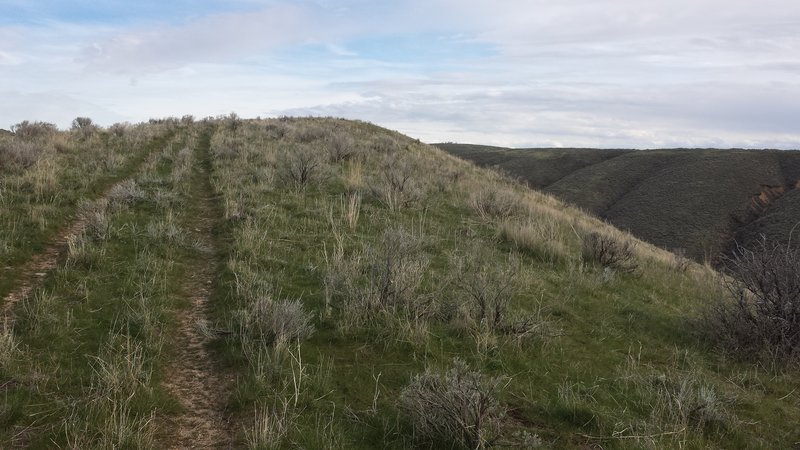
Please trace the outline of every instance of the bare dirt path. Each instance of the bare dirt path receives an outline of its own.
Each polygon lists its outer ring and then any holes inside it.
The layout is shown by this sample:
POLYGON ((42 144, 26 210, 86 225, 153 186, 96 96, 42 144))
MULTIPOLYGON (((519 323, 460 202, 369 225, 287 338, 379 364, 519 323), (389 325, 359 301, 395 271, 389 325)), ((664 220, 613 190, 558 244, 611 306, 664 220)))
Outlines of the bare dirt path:
POLYGON ((192 239, 206 250, 188 266, 184 290, 190 301, 190 308, 179 312, 180 323, 175 343, 175 356, 168 370, 164 385, 182 404, 182 412, 176 416, 167 419, 164 429, 166 434, 166 447, 173 449, 227 449, 233 446, 233 433, 231 421, 225 409, 233 381, 232 376, 222 373, 207 349, 210 339, 197 326, 207 320, 209 299, 215 288, 217 270, 220 263, 219 249, 215 241, 213 232, 218 216, 219 209, 214 198, 209 176, 208 149, 210 136, 206 134, 200 138, 195 154, 196 161, 193 169, 191 196, 188 202, 189 230, 192 239))
MULTIPOLYGON (((22 267, 16 276, 16 286, 3 299, 0 309, 0 317, 5 322, 14 322, 11 312, 15 304, 32 294, 35 289, 41 286, 47 274, 54 269, 63 258, 66 252, 69 239, 85 231, 88 224, 87 218, 79 214, 75 219, 56 234, 44 249, 30 258, 22 267)), ((154 161, 159 148, 155 148, 130 171, 134 174, 154 161)), ((102 193, 98 199, 107 199, 114 188, 128 180, 134 177, 130 176, 114 182, 102 193)))
POLYGON ((51 243, 41 252, 36 254, 23 266, 17 279, 17 286, 4 297, 0 312, 4 319, 9 319, 11 311, 15 304, 30 295, 35 289, 41 285, 46 275, 55 268, 66 250, 69 238, 82 232, 87 227, 87 219, 80 217, 58 233, 51 243))

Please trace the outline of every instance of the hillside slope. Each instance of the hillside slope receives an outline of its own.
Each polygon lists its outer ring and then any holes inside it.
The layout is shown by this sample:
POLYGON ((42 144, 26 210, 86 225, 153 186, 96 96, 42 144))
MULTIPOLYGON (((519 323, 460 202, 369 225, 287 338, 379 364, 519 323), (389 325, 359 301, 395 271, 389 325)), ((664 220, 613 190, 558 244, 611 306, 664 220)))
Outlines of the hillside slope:
POLYGON ((463 144, 448 143, 436 145, 455 155, 485 167, 498 167, 515 176, 525 179, 533 188, 538 189, 551 185, 562 178, 582 168, 631 152, 632 150, 561 149, 515 149, 498 147, 463 144))
MULTIPOLYGON (((114 142, 138 158, 116 189, 75 193, 85 225, 63 245, 53 266, 32 277, 37 287, 7 308, 0 335, 0 448, 323 448, 327 449, 420 448, 652 448, 787 449, 799 443, 797 373, 772 371, 722 358, 708 343, 697 319, 707 303, 720 295, 714 271, 681 260, 563 202, 405 136, 367 123, 327 118, 244 120, 232 115, 202 121, 169 119, 122 130, 118 140, 101 128, 79 136, 60 134, 67 142, 114 142), (605 265, 583 247, 591 238, 634 248, 626 265, 605 265)), ((9 202, 47 202, 19 180, 45 169, 60 152, 45 152, 30 167, 14 166, 0 180, 9 202)), ((67 203, 57 202, 49 219, 54 238, 73 226, 67 203)), ((2 230, 32 220, 30 208, 9 209, 2 230)), ((69 163, 51 180, 55 188, 66 183, 81 161, 58 159, 69 163)), ((5 282, 13 293, 26 271, 22 255, 8 260, 22 268, 5 282)), ((47 241, 47 228, 31 238, 47 241)))
POLYGON ((800 178, 800 152, 725 150, 655 150, 626 152, 599 150, 542 149, 512 150, 489 147, 479 148, 448 144, 439 144, 444 150, 482 165, 495 166, 557 197, 582 208, 639 237, 660 247, 671 249, 685 249, 689 256, 699 261, 716 259, 736 243, 747 246, 762 234, 785 242, 798 219, 792 213, 799 208, 796 195, 790 195, 800 178), (543 158, 553 161, 568 161, 562 168, 553 168, 540 162, 543 158), (595 159, 591 164, 576 165, 574 160, 589 161, 588 155, 595 159))

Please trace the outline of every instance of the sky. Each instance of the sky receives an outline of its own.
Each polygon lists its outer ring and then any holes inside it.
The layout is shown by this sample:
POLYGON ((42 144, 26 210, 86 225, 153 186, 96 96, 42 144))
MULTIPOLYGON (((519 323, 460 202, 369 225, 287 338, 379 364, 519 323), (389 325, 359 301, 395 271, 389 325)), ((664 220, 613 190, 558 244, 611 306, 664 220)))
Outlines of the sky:
POLYGON ((67 128, 74 117, 86 115, 101 125, 191 114, 199 118, 234 112, 243 117, 330 116, 366 120, 428 142, 457 142, 520 147, 578 147, 637 148, 690 147, 800 148, 800 0, 269 0, 111 0, 0 0, 0 129, 25 120, 43 120, 67 128))

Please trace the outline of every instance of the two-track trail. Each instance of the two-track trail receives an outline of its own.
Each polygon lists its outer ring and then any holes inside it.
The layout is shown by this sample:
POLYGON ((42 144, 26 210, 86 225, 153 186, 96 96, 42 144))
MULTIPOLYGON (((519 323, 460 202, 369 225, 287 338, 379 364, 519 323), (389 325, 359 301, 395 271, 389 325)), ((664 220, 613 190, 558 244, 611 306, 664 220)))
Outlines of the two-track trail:
POLYGON ((16 303, 30 295, 43 281, 45 276, 57 266, 65 251, 70 237, 77 235, 86 229, 87 221, 85 217, 79 217, 64 229, 58 232, 54 239, 41 252, 36 254, 23 266, 17 279, 17 286, 5 296, 0 307, 0 313, 4 319, 8 320, 12 309, 16 303))
MULTIPOLYGON (((16 273, 15 287, 6 294, 0 304, 0 319, 5 322, 13 321, 11 314, 13 308, 18 302, 32 294, 36 289, 42 285, 47 274, 53 270, 63 258, 68 246, 69 239, 83 232, 87 228, 88 218, 79 214, 74 219, 55 234, 43 250, 33 255, 16 273)), ((165 142, 158 140, 151 147, 144 157, 134 162, 125 175, 112 182, 96 200, 107 199, 115 187, 134 177, 137 172, 153 162, 165 142)))
POLYGON ((197 326, 207 321, 209 300, 216 286, 216 275, 221 261, 219 245, 215 241, 214 230, 220 219, 221 213, 210 182, 210 166, 209 157, 210 135, 206 132, 198 138, 186 207, 187 219, 185 226, 196 246, 204 249, 200 256, 188 263, 183 291, 189 300, 188 308, 179 312, 178 335, 174 338, 175 354, 167 370, 164 384, 168 391, 178 399, 182 407, 181 412, 174 417, 167 418, 164 429, 170 435, 165 437, 165 447, 176 449, 227 449, 233 446, 233 429, 225 409, 233 381, 232 377, 222 372, 207 349, 210 339, 197 326))

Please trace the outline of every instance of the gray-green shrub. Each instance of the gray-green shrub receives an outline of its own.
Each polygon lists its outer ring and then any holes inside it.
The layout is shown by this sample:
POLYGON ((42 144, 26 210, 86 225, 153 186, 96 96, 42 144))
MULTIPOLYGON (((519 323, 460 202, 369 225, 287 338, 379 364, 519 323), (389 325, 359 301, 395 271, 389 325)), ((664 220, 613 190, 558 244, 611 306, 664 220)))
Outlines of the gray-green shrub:
POLYGON ((783 363, 800 361, 800 248, 762 239, 751 249, 739 247, 729 256, 724 258, 723 267, 729 276, 722 279, 727 295, 713 302, 707 317, 706 329, 713 335, 725 351, 735 357, 750 360, 765 359, 769 361, 783 363))
POLYGON ((433 445, 442 444, 465 449, 486 449, 496 444, 501 436, 501 423, 507 412, 498 400, 498 396, 505 385, 505 379, 496 377, 490 377, 470 369, 464 361, 455 358, 452 368, 444 373, 428 370, 414 377, 409 385, 402 390, 399 400, 399 407, 414 426, 416 434, 433 445))
POLYGON ((630 273, 636 271, 639 267, 634 250, 634 245, 629 241, 622 241, 610 236, 597 232, 590 232, 582 237, 581 255, 584 262, 592 264, 598 264, 606 268, 630 273))

